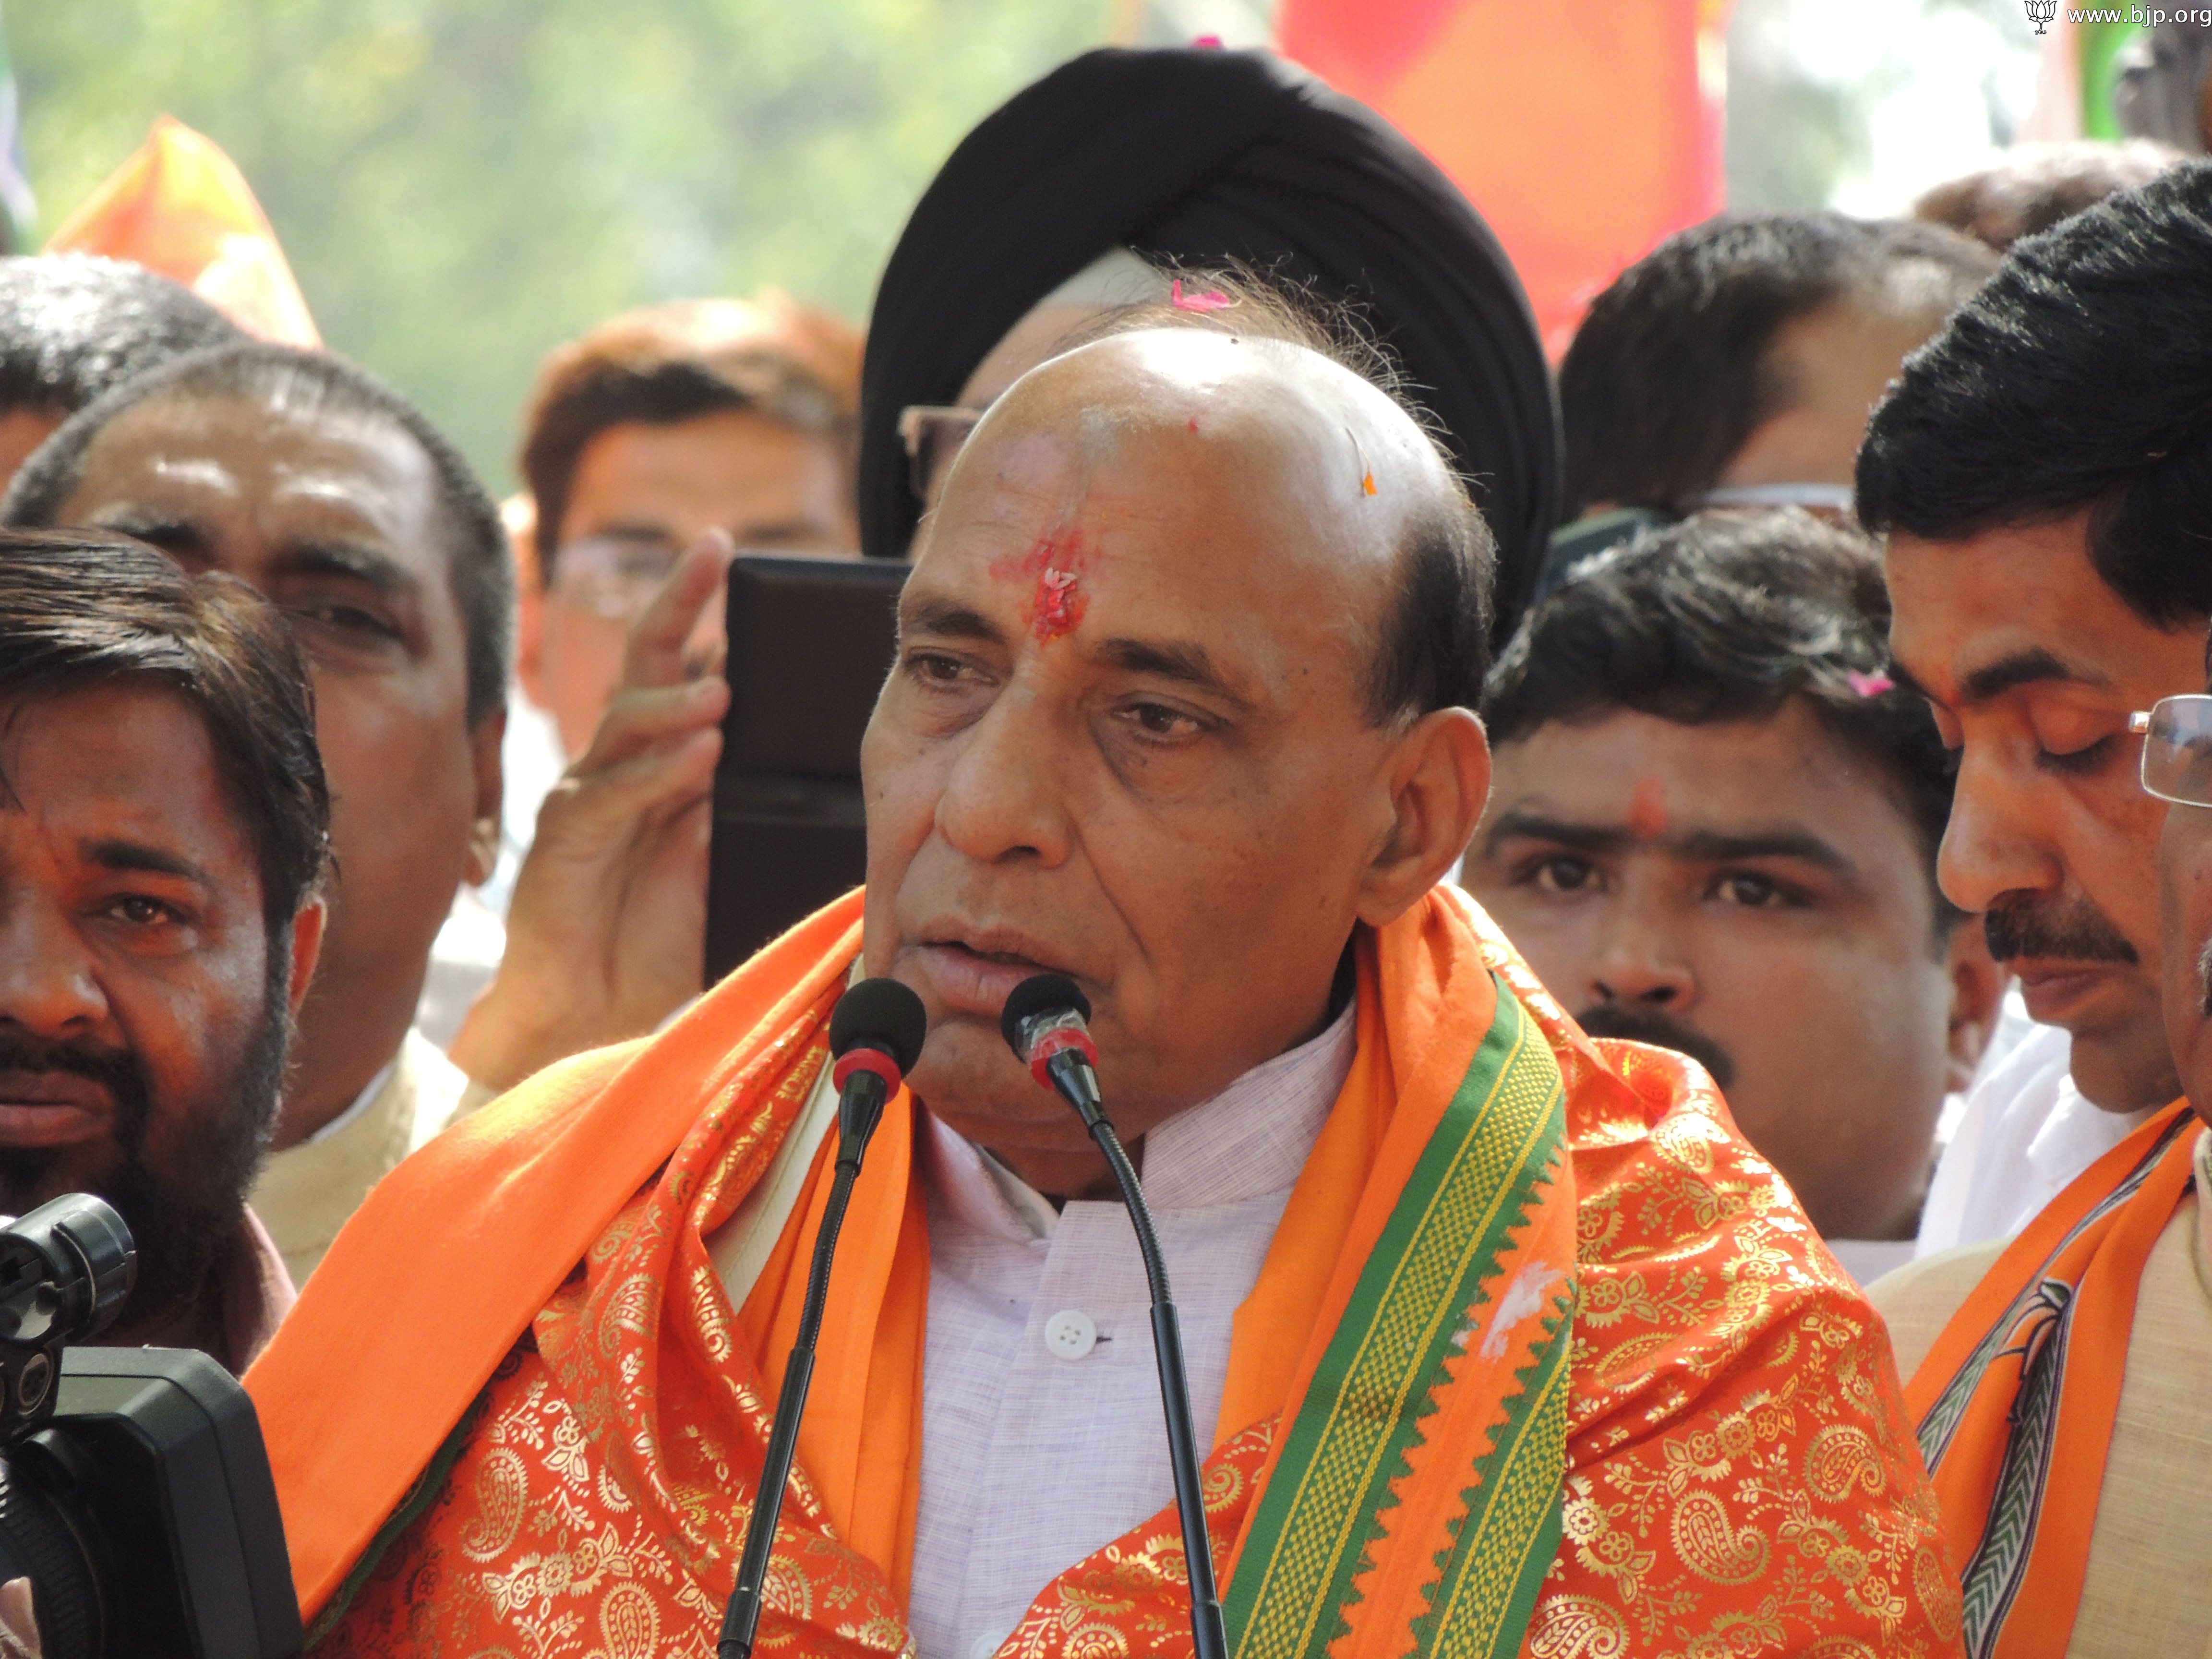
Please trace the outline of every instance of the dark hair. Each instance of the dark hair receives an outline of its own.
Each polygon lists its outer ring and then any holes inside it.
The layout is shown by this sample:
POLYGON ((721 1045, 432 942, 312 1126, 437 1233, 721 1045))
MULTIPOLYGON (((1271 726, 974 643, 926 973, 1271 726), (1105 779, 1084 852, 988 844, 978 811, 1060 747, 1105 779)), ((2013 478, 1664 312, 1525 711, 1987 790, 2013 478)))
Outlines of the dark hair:
POLYGON ((2002 252, 2026 236, 2037 234, 2118 192, 2143 185, 2185 159, 2182 152, 2165 143, 2142 139, 2123 143, 2096 141, 2014 145, 1991 166, 1930 188, 1912 203, 1913 216, 1958 230, 2002 252))
POLYGON ((189 289, 140 265, 79 254, 0 258, 0 410, 34 410, 66 417, 113 386, 179 356, 246 337, 212 306, 189 289))
POLYGON ((863 337, 860 331, 826 311, 771 293, 757 303, 728 299, 672 301, 623 313, 553 352, 544 363, 526 409, 520 466, 535 503, 540 583, 550 580, 575 467, 586 444, 607 428, 629 422, 665 425, 730 409, 755 410, 794 428, 830 437, 838 447, 850 490, 856 452, 863 337))
POLYGON ((1273 340, 1311 351, 1377 388, 1402 411, 1432 447, 1448 483, 1439 500, 1410 516, 1399 551, 1394 609, 1383 624, 1366 686, 1370 718, 1378 726, 1480 701, 1489 659, 1496 542, 1452 459, 1441 424, 1412 394, 1398 363, 1353 305, 1235 262, 1188 269, 1164 266, 1189 294, 1209 295, 1209 309, 1186 309, 1171 299, 1118 307, 1067 337, 1061 349, 1139 330, 1183 328, 1273 340))
POLYGON ((0 523, 23 527, 52 527, 81 481, 85 457, 95 438, 118 417, 140 405, 166 400, 234 400, 314 415, 356 416, 395 426, 413 440, 432 465, 449 542, 450 574, 466 634, 468 718, 473 724, 504 705, 514 622, 514 584, 513 561, 497 509, 467 463, 417 406, 364 369, 333 355, 254 340, 181 357, 114 389, 66 422, 24 465, 0 503, 0 523))
POLYGON ((1715 218, 1674 235, 1625 271, 1594 301, 1560 367, 1559 385, 1565 435, 1565 520, 1574 520, 1595 503, 1685 511, 1712 488, 1759 425, 1790 407, 1797 392, 1771 349, 1784 326, 1846 298, 1893 314, 1926 314, 1930 327, 1975 289, 1996 263, 1986 247, 1940 227, 1911 221, 1863 221, 1825 212, 1715 218))
POLYGON ((117 681, 147 680, 164 685, 188 702, 204 724, 237 821, 257 848, 264 915, 273 939, 319 889, 329 863, 330 799, 315 736, 312 688, 301 648, 282 614, 243 583, 217 573, 191 577, 162 552, 118 534, 75 530, 58 532, 0 531, 0 700, 14 706, 117 681))
POLYGON ((1535 605, 1492 672, 1482 709, 1493 744, 1513 743, 1551 722, 1583 723, 1625 709, 1685 726, 1773 718, 1790 699, 1803 699, 1839 746, 1871 762, 1889 781, 1925 848, 1937 927, 1945 937, 1960 916, 1935 886, 1935 860, 1952 807, 1953 765, 1923 699, 1891 681, 1887 636, 1891 609, 1876 550, 1866 538, 1794 508, 1704 513, 1589 559, 1535 605))
POLYGON ((1869 529, 1953 543, 2000 527, 2050 523, 2087 509, 2088 554, 2101 579, 2141 617, 2160 628, 2212 614, 2212 163, 2193 162, 2107 200, 2012 248, 1993 279, 1914 356, 1875 415, 1857 465, 1857 511, 1869 529))

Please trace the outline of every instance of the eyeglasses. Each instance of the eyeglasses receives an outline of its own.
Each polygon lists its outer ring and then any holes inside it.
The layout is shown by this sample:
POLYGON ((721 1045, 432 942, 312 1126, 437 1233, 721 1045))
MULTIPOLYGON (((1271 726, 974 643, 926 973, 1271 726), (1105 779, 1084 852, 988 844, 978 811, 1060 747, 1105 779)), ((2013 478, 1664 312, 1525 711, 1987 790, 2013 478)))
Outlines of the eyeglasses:
POLYGON ((2145 736, 2141 766, 2142 787, 2152 796, 2175 804, 2212 808, 2212 695, 2187 695, 2163 698, 2148 711, 2130 714, 2129 731, 2145 736))
POLYGON ((565 599, 605 620, 628 623, 643 611, 674 569, 683 550, 664 538, 643 535, 599 534, 562 544, 556 550, 551 587, 565 599))
POLYGON ((966 407, 918 405, 909 405, 901 410, 897 428, 909 461, 909 483, 916 499, 927 506, 933 484, 939 479, 985 411, 966 407))

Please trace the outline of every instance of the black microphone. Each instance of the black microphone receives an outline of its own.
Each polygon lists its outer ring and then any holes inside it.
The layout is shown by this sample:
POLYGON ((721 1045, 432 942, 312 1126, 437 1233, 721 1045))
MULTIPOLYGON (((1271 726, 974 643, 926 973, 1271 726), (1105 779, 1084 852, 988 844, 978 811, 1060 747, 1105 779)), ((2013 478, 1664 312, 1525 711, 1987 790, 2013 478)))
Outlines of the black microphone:
POLYGON ((1151 1316, 1172 1470, 1193 1599, 1192 1619, 1196 1659, 1227 1659, 1224 1626, 1214 1578, 1178 1320, 1152 1217, 1134 1170, 1104 1109, 1097 1073, 1097 1049, 1087 1030, 1091 1005, 1079 987, 1066 975, 1047 973, 1026 979, 1014 988, 1002 1014, 1002 1031, 1018 1058, 1029 1066, 1040 1085, 1056 1091, 1076 1110, 1110 1166, 1126 1201, 1146 1268, 1151 1296, 1151 1316))
POLYGON ((865 980, 846 990, 833 1012, 829 1036, 839 1099, 839 1139, 833 1184, 812 1256, 797 1336, 787 1369, 735 1584, 726 1607, 717 1650, 718 1659, 750 1659, 761 1611, 764 1583, 809 1389, 836 1245, 865 1149, 888 1100, 919 1057, 927 1035, 927 1013, 917 994, 893 979, 865 980))

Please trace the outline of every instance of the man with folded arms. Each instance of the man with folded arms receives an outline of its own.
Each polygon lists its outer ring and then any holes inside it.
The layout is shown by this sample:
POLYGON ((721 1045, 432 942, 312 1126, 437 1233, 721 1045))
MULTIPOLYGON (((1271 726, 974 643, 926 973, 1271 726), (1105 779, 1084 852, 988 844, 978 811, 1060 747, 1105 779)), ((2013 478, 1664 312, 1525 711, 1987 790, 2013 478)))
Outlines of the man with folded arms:
POLYGON ((1023 378, 986 416, 955 463, 901 602, 901 647, 865 743, 868 887, 799 926, 653 1040, 568 1060, 456 1128, 379 1188, 252 1377, 306 1609, 333 1653, 523 1652, 556 1638, 635 1652, 705 1651, 732 1581, 827 1184, 823 1026, 854 969, 913 986, 930 1012, 928 1043, 872 1145, 843 1237, 760 1633, 764 1651, 968 1655, 1188 1651, 1189 1606, 1137 1254, 1082 1125, 1017 1063, 998 1032, 1008 991, 1040 969, 1072 974, 1090 997, 1107 1102, 1141 1159, 1181 1310, 1231 1647, 1252 1654, 1658 1650, 1954 1652, 1955 1601, 1879 1327, 1698 1070, 1668 1053, 1584 1039, 1469 901, 1440 883, 1480 817, 1490 768, 1474 702, 1486 657, 1489 534, 1422 428, 1287 304, 1222 283, 1216 311, 1146 310, 1023 378), (421 1311, 364 1322, 364 1303, 435 1284, 421 1311))
POLYGON ((2181 861, 2166 871, 2180 904, 2161 917, 2153 867, 2160 834, 2186 834, 2202 814, 2168 806, 2142 786, 2200 799, 2175 772, 2185 733, 2169 723, 2140 740, 2135 715, 2203 685, 2212 554, 2212 166, 2193 165, 2116 198, 2014 248, 1990 286, 1916 359, 1875 419, 1858 476, 1862 512, 1887 532, 1893 650, 1960 755, 1959 788, 1938 868, 1952 901, 1987 913, 1997 955, 2020 959, 2032 1009, 2072 1030, 2072 1070, 2084 1096, 2106 1108, 2158 1103, 2036 1213, 2014 1239, 1936 1254, 1881 1281, 1874 1295, 1889 1323, 1963 1587, 1969 1653, 2096 1656, 2202 1651, 2212 1618, 2212 1317, 2199 1199, 2190 1190, 2199 1128, 2176 1091, 2174 1061, 2201 1042, 2203 904, 2181 861))

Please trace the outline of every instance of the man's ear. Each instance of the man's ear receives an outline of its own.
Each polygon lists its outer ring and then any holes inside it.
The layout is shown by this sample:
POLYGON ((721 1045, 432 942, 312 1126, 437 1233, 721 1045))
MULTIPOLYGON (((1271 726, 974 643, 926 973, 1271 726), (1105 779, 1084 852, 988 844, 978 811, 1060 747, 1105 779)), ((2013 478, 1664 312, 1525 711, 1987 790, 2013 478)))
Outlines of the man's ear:
POLYGON ((1449 871, 1472 837, 1487 802, 1492 769, 1490 749, 1479 718, 1464 708, 1432 711, 1409 727, 1388 761, 1392 811, 1391 829, 1366 871, 1358 897, 1358 915, 1370 926, 1381 927, 1399 916, 1449 871))
POLYGON ((1961 1092, 1968 1087, 1997 1024, 2002 1001, 2012 975, 1990 956, 1980 915, 1969 915, 1954 929, 1946 955, 1946 972, 1951 988, 1948 1028, 1949 1055, 1946 1085, 1948 1092, 1961 1092))
POLYGON ((508 714, 503 703, 477 721, 470 736, 476 792, 475 812, 471 822, 466 882, 477 886, 489 879, 495 867, 501 839, 503 793, 503 767, 501 747, 508 714))
POLYGON ((290 964, 287 994, 289 1012, 296 1016, 311 982, 325 933, 328 917, 327 901, 319 896, 306 902, 294 917, 290 925, 291 943, 290 964))

